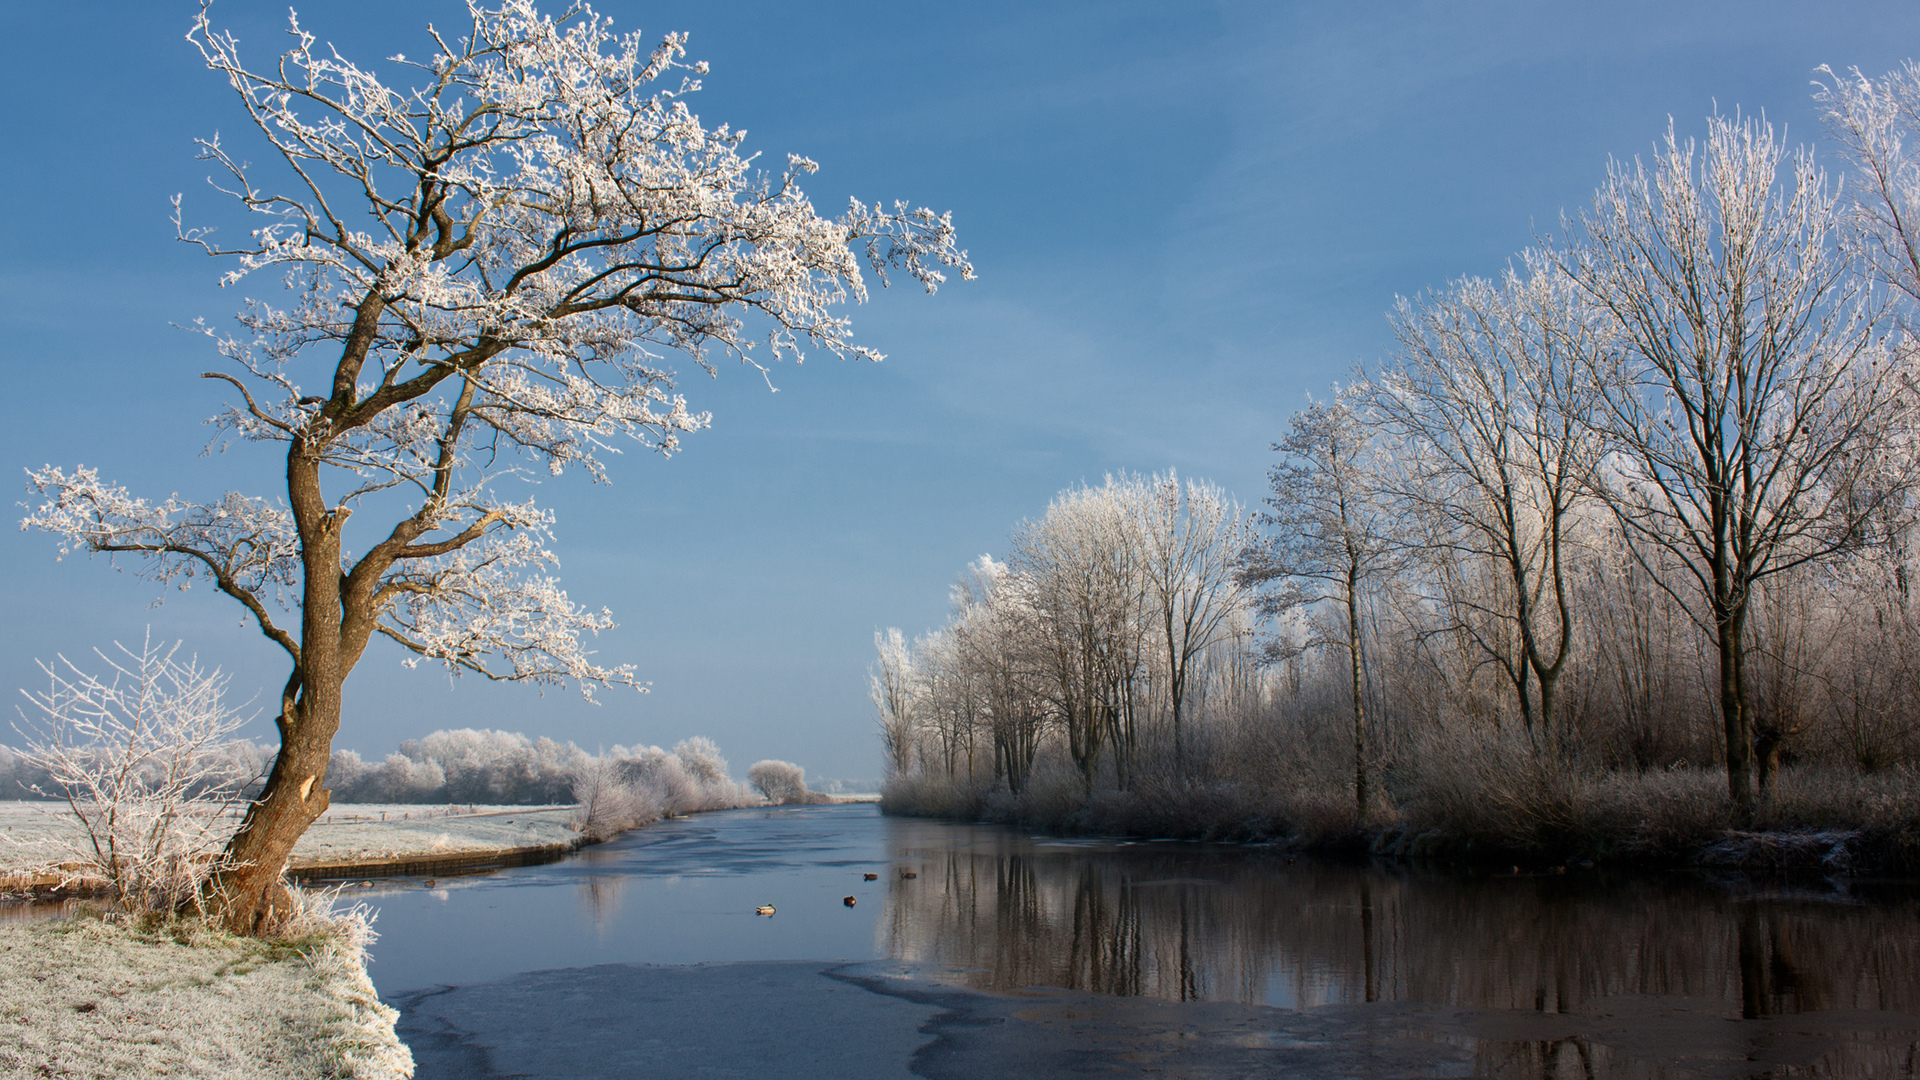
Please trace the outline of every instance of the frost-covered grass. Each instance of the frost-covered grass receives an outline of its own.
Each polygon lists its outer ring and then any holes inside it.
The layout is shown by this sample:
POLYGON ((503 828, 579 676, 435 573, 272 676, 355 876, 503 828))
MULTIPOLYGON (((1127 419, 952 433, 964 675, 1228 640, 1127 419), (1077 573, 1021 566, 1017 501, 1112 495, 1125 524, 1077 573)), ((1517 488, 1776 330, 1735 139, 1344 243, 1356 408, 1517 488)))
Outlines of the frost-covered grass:
POLYGON ((1760 870, 1911 873, 1920 869, 1920 772, 1905 767, 1868 774, 1840 767, 1794 766, 1780 770, 1771 789, 1744 821, 1729 804, 1724 771, 1696 768, 1588 773, 1539 766, 1515 754, 1497 758, 1482 748, 1479 754, 1431 752, 1387 780, 1365 825, 1357 820, 1350 791, 1333 784, 1283 786, 1219 781, 1174 783, 1153 775, 1138 780, 1129 792, 1105 787, 1086 798, 1077 776, 1056 767, 1038 770, 1027 789, 1015 797, 1001 785, 972 785, 917 773, 893 779, 881 803, 885 813, 1001 822, 1048 833, 1145 836, 1197 840, 1280 841, 1304 848, 1364 849, 1390 855, 1563 860, 1571 858, 1653 865, 1693 864, 1760 870))
POLYGON ((572 826, 579 812, 574 806, 460 808, 450 815, 441 808, 406 805, 338 804, 303 836, 293 852, 296 863, 543 846, 572 842, 581 835, 572 826))
POLYGON ((128 920, 85 914, 66 920, 0 924, 0 1077, 184 1077, 229 1079, 333 1077, 392 1078, 413 1075, 412 1055, 394 1033, 395 1011, 379 1002, 364 965, 365 923, 321 917, 318 929, 284 942, 239 938, 191 922, 142 929, 128 920))
MULTIPOLYGON (((295 864, 541 846, 571 842, 580 834, 570 826, 578 811, 572 806, 485 806, 449 808, 394 804, 337 804, 301 838, 294 851, 295 864)), ((26 871, 35 864, 36 842, 77 833, 77 825, 63 804, 43 801, 0 801, 0 834, 17 843, 0 844, 0 870, 26 871)))

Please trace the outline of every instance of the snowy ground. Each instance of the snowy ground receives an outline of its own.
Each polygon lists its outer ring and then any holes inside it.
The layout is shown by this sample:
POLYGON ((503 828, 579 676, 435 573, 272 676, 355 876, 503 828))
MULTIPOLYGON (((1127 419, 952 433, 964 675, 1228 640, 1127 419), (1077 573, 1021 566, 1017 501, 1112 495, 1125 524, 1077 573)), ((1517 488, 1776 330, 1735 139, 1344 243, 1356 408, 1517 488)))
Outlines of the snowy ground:
MULTIPOLYGON (((576 813, 571 806, 453 806, 345 804, 334 807, 299 840, 293 856, 295 864, 384 858, 393 856, 543 846, 573 841, 578 834, 567 826, 576 813)), ((61 803, 42 801, 0 801, 0 831, 9 839, 30 841, 77 836, 77 828, 61 803)), ((25 869, 44 853, 30 847, 0 845, 0 869, 25 869)))
POLYGON ((357 950, 338 934, 325 934, 294 945, 239 939, 200 928, 188 943, 81 915, 68 920, 0 923, 0 1077, 184 1077, 249 1080, 253 1078, 408 1077, 414 1073, 411 1054, 394 1034, 395 1011, 380 1003, 357 950))

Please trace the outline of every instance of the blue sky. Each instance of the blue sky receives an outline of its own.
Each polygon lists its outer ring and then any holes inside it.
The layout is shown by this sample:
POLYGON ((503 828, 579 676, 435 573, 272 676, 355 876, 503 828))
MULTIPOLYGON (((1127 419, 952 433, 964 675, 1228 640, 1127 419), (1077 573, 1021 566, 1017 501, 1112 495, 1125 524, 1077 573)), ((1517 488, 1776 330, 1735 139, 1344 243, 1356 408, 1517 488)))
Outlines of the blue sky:
MULTIPOLYGON (((635 2, 597 4, 626 30, 691 32, 690 55, 713 66, 694 107, 706 121, 748 128, 748 145, 776 164, 795 151, 822 163, 807 189, 825 213, 849 197, 904 199, 952 211, 981 276, 929 298, 899 286, 852 313, 859 338, 890 355, 880 366, 821 358, 774 370, 775 395, 749 370, 685 376, 682 387, 715 421, 670 461, 635 452, 615 461, 608 486, 564 476, 536 494, 557 512, 563 581, 574 599, 611 606, 622 626, 597 642, 603 660, 635 662, 654 690, 585 707, 573 693, 449 680, 376 644, 350 681, 340 745, 376 755, 436 727, 495 726, 602 747, 712 735, 736 763, 787 757, 817 777, 879 774, 864 674, 876 628, 921 632, 943 621, 948 582, 1063 487, 1117 470, 1181 470, 1258 501, 1273 442, 1297 406, 1385 348, 1391 302, 1465 274, 1487 274, 1590 197, 1609 156, 1644 155, 1672 117, 1686 135, 1713 109, 1763 112, 1798 141, 1820 141, 1808 80, 1821 62, 1881 73, 1912 55, 1920 7, 1903 3, 1487 4, 635 2)), ((184 38, 193 4, 15 5, 0 17, 0 142, 10 149, 0 180, 0 355, 8 396, 0 453, 23 501, 25 467, 86 464, 146 495, 272 494, 276 461, 256 447, 203 456, 219 396, 207 343, 169 324, 229 316, 240 298, 214 287, 218 267, 173 240, 167 198, 184 191, 188 218, 220 210, 190 140, 244 123, 184 38)), ((57 562, 51 537, 0 529, 0 687, 35 686, 35 661, 153 633, 183 640, 264 705, 286 674, 276 652, 210 591, 173 594, 79 556, 57 562)), ((459 4, 386 0, 303 5, 304 25, 357 59, 423 50, 424 24, 462 25, 459 4)), ((212 12, 263 60, 277 50, 285 5, 221 0, 212 12)))

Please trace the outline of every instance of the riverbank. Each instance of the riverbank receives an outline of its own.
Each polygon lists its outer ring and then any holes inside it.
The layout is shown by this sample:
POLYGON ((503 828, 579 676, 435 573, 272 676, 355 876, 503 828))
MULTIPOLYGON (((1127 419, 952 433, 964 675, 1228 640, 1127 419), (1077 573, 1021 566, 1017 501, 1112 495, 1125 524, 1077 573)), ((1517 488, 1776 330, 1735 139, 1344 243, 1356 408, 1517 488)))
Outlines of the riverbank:
POLYGON ((1362 823, 1349 793, 1331 790, 1264 791, 1247 784, 1140 782, 1131 791, 1099 790, 1086 799, 1075 778, 1040 778, 1017 797, 1004 790, 915 775, 891 781, 880 805, 886 814, 996 823, 1062 836, 1104 836, 1275 844, 1306 852, 1525 865, 1691 866, 1754 873, 1836 876, 1920 873, 1920 776, 1902 768, 1872 774, 1804 768, 1783 770, 1751 816, 1743 819, 1727 801, 1724 775, 1714 770, 1680 769, 1582 776, 1514 773, 1476 777, 1477 783, 1385 794, 1362 823))
POLYGON ((365 968, 366 923, 352 916, 322 920, 304 934, 280 942, 237 937, 194 923, 175 923, 147 929, 119 920, 83 913, 69 919, 0 924, 0 1077, 188 1076, 229 1080, 346 1077, 386 1080, 413 1076, 412 1054, 393 1031, 399 1013, 380 1002, 365 968))
MULTIPOLYGON (((603 837, 591 837, 578 830, 578 806, 437 806, 413 804, 341 804, 317 821, 296 845, 287 873, 296 882, 326 882, 405 875, 440 876, 551 862, 649 823, 653 818, 603 837)), ((94 890, 32 861, 38 845, 78 835, 77 827, 62 803, 0 800, 0 829, 12 846, 0 846, 0 894, 64 897, 89 895, 94 890)), ((879 795, 820 796, 820 805, 877 802, 879 795)))
MULTIPOLYGON (((401 875, 471 872, 498 867, 525 865, 562 858, 590 842, 574 827, 579 810, 571 806, 475 806, 441 807, 417 805, 345 804, 327 813, 297 842, 287 875, 300 882, 401 875)), ((0 854, 0 892, 71 896, 91 893, 88 881, 74 881, 45 864, 43 852, 78 837, 78 826, 60 803, 9 801, 0 803, 0 829, 11 843, 0 854)))

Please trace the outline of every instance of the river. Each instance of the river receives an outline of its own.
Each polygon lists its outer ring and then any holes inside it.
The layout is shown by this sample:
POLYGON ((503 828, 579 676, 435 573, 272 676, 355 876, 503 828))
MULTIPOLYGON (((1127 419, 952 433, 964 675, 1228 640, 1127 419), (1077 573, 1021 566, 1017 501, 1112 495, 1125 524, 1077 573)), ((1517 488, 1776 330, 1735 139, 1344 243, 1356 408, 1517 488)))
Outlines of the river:
POLYGON ((884 818, 870 805, 723 812, 659 823, 559 863, 457 879, 386 882, 366 896, 380 910, 371 973, 421 1061, 420 1077, 556 1076, 965 1077, 1088 1075, 1375 1077, 1915 1077, 1920 1066, 1920 890, 1905 882, 1767 886, 1680 873, 1616 876, 1589 871, 1472 873, 1395 864, 1339 865, 1261 847, 1046 839, 991 826, 884 818))

